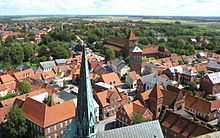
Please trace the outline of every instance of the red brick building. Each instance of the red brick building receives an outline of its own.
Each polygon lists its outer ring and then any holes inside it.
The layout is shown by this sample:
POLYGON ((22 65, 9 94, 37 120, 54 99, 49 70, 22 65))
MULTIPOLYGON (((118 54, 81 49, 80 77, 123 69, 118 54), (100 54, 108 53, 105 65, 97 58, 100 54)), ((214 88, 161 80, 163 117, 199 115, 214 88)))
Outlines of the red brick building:
POLYGON ((192 96, 187 93, 185 95, 185 109, 192 114, 194 114, 196 117, 206 121, 210 121, 214 119, 218 118, 218 111, 216 110, 220 109, 220 100, 208 101, 203 99, 199 97, 192 96))
POLYGON ((137 74, 141 75, 142 60, 142 50, 138 47, 137 46, 133 48, 130 53, 131 62, 130 63, 131 71, 135 71, 137 74))
POLYGON ((167 49, 164 47, 151 44, 146 45, 143 49, 143 56, 148 57, 155 57, 160 58, 169 57, 171 54, 168 49, 167 49))
POLYGON ((220 72, 215 72, 217 73, 213 73, 205 75, 201 80, 200 78, 200 86, 201 90, 205 91, 208 94, 215 94, 220 93, 220 72))
POLYGON ((30 136, 33 137, 44 136, 48 138, 57 138, 61 136, 61 135, 70 123, 75 115, 75 105, 73 101, 67 101, 60 104, 56 104, 50 107, 47 105, 30 98, 27 98, 20 107, 24 115, 27 120, 27 123, 29 127, 30 131, 30 136))
POLYGON ((129 56, 130 45, 135 44, 139 43, 138 42, 138 41, 134 33, 133 32, 132 30, 127 38, 114 38, 116 37, 109 38, 109 39, 104 46, 104 48, 111 48, 115 51, 116 57, 122 56, 125 57, 129 56))
POLYGON ((180 90, 178 93, 169 91, 169 90, 164 89, 161 85, 156 84, 152 90, 149 90, 139 94, 137 97, 140 101, 145 107, 150 109, 150 110, 153 114, 154 115, 153 118, 156 119, 160 117, 163 110, 167 108, 169 109, 173 109, 174 111, 175 112, 184 109, 185 105, 185 98, 182 92, 180 90))
POLYGON ((147 120, 148 119, 153 119, 153 115, 150 110, 145 107, 141 104, 139 100, 123 105, 117 112, 116 115, 116 125, 119 127, 130 125, 134 124, 133 123, 132 118, 134 112, 137 113, 141 114, 143 117, 143 118, 147 120))
POLYGON ((216 131, 212 129, 207 127, 207 126, 201 123, 195 121, 191 119, 189 119, 185 117, 181 116, 181 114, 177 114, 169 110, 166 110, 165 114, 163 116, 160 121, 161 126, 163 131, 164 137, 171 138, 191 138, 205 134, 210 133, 216 131))
POLYGON ((100 115, 100 119, 105 119, 111 116, 115 115, 118 110, 118 108, 122 105, 127 103, 128 101, 127 97, 126 95, 122 95, 116 90, 118 89, 109 89, 111 90, 106 90, 99 92, 94 93, 94 99, 96 100, 100 107, 99 109, 100 109, 99 111, 100 115))

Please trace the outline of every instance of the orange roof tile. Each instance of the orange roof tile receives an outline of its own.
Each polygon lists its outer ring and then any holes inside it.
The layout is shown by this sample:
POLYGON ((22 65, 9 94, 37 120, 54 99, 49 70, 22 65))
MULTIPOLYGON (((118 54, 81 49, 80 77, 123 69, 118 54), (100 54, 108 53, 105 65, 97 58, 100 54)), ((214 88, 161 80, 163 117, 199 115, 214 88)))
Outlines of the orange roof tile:
POLYGON ((0 102, 3 106, 5 106, 12 105, 14 102, 16 98, 21 99, 25 99, 25 98, 33 96, 38 95, 45 92, 49 92, 49 95, 52 95, 50 94, 57 92, 51 88, 47 87, 49 88, 44 89, 40 89, 35 91, 29 92, 31 93, 21 95, 11 98, 1 101, 0 102))
POLYGON ((14 74, 15 78, 19 81, 20 80, 22 80, 28 77, 29 76, 35 75, 34 74, 34 73, 33 69, 28 69, 26 70, 18 72, 15 72, 14 74))
POLYGON ((128 73, 130 77, 134 80, 136 80, 140 78, 140 75, 138 74, 134 71, 128 73))
POLYGON ((11 106, 8 106, 0 108, 0 124, 5 122, 6 121, 5 118, 6 116, 9 112, 11 108, 11 106))
POLYGON ((111 98, 110 97, 113 93, 118 95, 118 101, 122 99, 121 98, 118 93, 116 89, 109 89, 111 90, 107 90, 100 92, 94 94, 96 95, 98 99, 96 100, 98 100, 102 107, 108 106, 110 104, 107 102, 107 98, 111 98))
POLYGON ((42 74, 42 78, 45 80, 53 78, 57 77, 56 76, 53 71, 48 71, 50 72, 43 72, 42 74))
POLYGON ((23 113, 26 118, 27 119, 31 121, 44 128, 66 120, 74 117, 75 115, 75 110, 76 108, 74 102, 71 100, 64 102, 63 103, 54 105, 50 107, 43 103, 37 101, 31 98, 27 98, 25 102, 23 104, 21 108, 23 113))
POLYGON ((160 85, 156 84, 155 85, 151 92, 149 96, 150 97, 158 99, 162 97, 163 97, 163 93, 161 92, 160 85))
POLYGON ((15 77, 14 79, 11 75, 8 74, 0 76, 0 80, 4 83, 11 82, 11 81, 15 81, 15 77))
POLYGON ((129 40, 137 40, 137 39, 134 33, 132 32, 134 31, 131 31, 129 36, 129 40))
POLYGON ((103 81, 107 84, 114 86, 121 86, 122 85, 121 81, 118 76, 115 72, 111 72, 113 73, 102 74, 101 77, 103 81))

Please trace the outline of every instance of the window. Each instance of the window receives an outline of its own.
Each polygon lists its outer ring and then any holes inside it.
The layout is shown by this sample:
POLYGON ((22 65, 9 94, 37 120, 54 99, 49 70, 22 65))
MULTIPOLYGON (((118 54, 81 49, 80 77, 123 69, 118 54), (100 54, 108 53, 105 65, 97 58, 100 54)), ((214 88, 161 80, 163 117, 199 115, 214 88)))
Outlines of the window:
POLYGON ((50 128, 48 126, 48 133, 50 133, 50 128))
POLYGON ((71 123, 72 119, 69 119, 69 123, 71 123))
POLYGON ((56 125, 54 125, 54 130, 56 130, 56 125))
POLYGON ((61 121, 60 125, 61 129, 63 127, 63 123, 61 121))
POLYGON ((57 138, 57 134, 55 132, 54 137, 55 138, 57 138))
POLYGON ((65 121, 65 125, 67 125, 67 121, 65 121))

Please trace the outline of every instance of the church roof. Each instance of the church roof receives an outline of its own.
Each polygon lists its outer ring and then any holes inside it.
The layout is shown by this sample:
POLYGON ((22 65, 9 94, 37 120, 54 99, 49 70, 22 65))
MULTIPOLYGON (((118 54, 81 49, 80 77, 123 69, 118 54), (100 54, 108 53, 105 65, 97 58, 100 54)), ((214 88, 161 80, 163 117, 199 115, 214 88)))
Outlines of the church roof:
POLYGON ((132 138, 164 138, 159 121, 157 120, 153 120, 155 121, 151 121, 139 124, 119 128, 106 131, 98 132, 96 136, 98 138, 132 138))
POLYGON ((133 32, 132 30, 129 35, 129 38, 127 39, 132 40, 137 40, 137 39, 134 33, 133 32))
POLYGON ((158 99, 162 97, 163 97, 163 93, 162 93, 160 88, 158 84, 155 84, 155 85, 151 92, 149 96, 150 97, 158 99))

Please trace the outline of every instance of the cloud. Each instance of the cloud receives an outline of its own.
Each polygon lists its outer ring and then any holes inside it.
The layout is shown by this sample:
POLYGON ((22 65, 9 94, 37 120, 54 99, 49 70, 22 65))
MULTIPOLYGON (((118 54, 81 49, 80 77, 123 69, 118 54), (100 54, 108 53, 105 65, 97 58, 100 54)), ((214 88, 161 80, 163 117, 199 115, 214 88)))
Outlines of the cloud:
POLYGON ((218 0, 159 0, 9 0, 0 0, 0 15, 9 15, 13 14, 16 15, 20 14, 22 15, 29 14, 27 15, 34 14, 74 14, 101 15, 105 14, 107 15, 111 14, 118 15, 124 15, 122 14, 131 15, 175 15, 198 16, 220 16, 220 1, 218 0))

